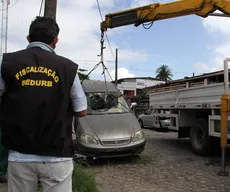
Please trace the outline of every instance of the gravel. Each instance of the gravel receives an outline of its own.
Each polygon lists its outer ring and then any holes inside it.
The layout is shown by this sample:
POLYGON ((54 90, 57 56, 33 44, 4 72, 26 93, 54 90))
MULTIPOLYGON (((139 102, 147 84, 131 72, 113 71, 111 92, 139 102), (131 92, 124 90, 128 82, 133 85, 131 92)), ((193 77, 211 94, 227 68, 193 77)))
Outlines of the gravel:
MULTIPOLYGON (((229 192, 230 190, 230 178, 218 176, 217 174, 220 170, 220 155, 218 151, 207 157, 201 157, 194 154, 191 151, 188 139, 177 139, 177 133, 167 132, 159 132, 149 129, 145 129, 147 140, 146 147, 143 155, 151 156, 152 160, 148 164, 140 163, 117 163, 110 165, 107 161, 99 162, 95 162, 91 169, 96 172, 96 180, 100 187, 100 192, 185 192, 229 192)), ((226 171, 229 171, 229 166, 226 166, 226 171)))

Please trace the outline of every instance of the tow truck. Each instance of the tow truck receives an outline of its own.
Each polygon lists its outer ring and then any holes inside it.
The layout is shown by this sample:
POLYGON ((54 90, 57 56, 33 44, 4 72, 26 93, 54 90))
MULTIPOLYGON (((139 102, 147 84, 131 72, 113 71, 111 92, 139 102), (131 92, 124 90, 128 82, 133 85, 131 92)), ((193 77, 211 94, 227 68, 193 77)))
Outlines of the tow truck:
MULTIPOLYGON (((154 107, 154 116, 157 120, 160 117, 166 117, 170 118, 170 126, 167 128, 178 132, 178 138, 179 137, 189 137, 193 151, 200 155, 207 155, 210 150, 214 139, 221 139, 222 157, 222 163, 221 174, 226 175, 224 168, 225 150, 228 146, 227 139, 230 139, 230 132, 227 127, 230 127, 230 114, 228 113, 230 109, 229 94, 229 74, 228 65, 230 58, 226 58, 224 61, 224 77, 222 82, 213 82, 209 84, 206 78, 203 83, 195 87, 187 86, 180 89, 179 87, 174 87, 173 89, 159 92, 154 92, 150 94, 150 104, 153 109, 154 107), (170 111, 166 114, 162 113, 162 111, 170 111), (183 132, 185 134, 179 134, 183 132)), ((136 27, 140 25, 148 22, 152 23, 156 21, 184 16, 191 15, 196 15, 205 18, 209 16, 213 16, 230 17, 230 0, 181 0, 163 4, 159 3, 155 3, 144 6, 129 9, 105 15, 105 20, 100 23, 100 28, 103 35, 109 29, 125 26, 132 25, 136 27)), ((156 125, 160 121, 156 121, 156 125)))

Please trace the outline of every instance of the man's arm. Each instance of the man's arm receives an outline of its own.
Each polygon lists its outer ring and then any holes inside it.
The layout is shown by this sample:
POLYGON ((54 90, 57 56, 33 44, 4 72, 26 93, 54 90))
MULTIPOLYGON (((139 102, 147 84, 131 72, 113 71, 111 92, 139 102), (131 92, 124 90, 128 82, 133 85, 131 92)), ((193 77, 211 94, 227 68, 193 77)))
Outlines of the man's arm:
POLYGON ((79 117, 83 117, 87 115, 87 110, 85 110, 78 112, 74 112, 74 116, 79 117))
POLYGON ((79 79, 78 73, 77 73, 74 80, 71 90, 71 97, 73 106, 74 114, 77 117, 83 117, 87 115, 87 100, 79 79))
MULTIPOLYGON (((3 93, 5 90, 5 83, 2 77, 1 71, 2 65, 2 57, 0 60, 0 97, 1 97, 3 93)), ((1 100, 2 99, 0 99, 0 100, 1 100)))

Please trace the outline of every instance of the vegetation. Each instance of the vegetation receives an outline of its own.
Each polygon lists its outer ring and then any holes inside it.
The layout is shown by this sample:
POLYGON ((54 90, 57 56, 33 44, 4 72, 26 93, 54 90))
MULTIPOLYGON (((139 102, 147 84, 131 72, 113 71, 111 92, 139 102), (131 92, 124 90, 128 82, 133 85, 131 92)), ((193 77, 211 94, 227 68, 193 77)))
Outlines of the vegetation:
POLYGON ((112 166, 120 165, 125 164, 130 164, 128 165, 135 164, 139 164, 146 165, 152 162, 152 160, 153 160, 151 155, 144 153, 143 153, 139 155, 128 156, 124 157, 120 157, 114 158, 116 157, 105 159, 97 159, 93 161, 95 162, 89 162, 89 165, 93 168, 101 168, 106 165, 109 167, 112 166))
POLYGON ((99 190, 97 188, 96 180, 94 175, 89 173, 78 165, 76 164, 75 163, 73 175, 72 177, 73 185, 73 192, 99 192, 99 190))
POLYGON ((89 79, 89 76, 83 72, 86 72, 88 70, 79 68, 78 70, 79 72, 78 71, 79 79, 81 80, 85 79, 83 80, 88 79, 89 79))
POLYGON ((157 79, 165 81, 165 83, 167 83, 172 80, 173 74, 172 75, 172 70, 166 65, 161 65, 156 71, 156 77, 157 79))
MULTIPOLYGON (((72 186, 73 192, 99 192, 96 182, 95 177, 94 175, 87 172, 86 169, 82 168, 78 165, 75 162, 74 167, 74 169, 72 177, 72 186)), ((42 192, 42 188, 40 184, 39 183, 38 192, 42 192)))

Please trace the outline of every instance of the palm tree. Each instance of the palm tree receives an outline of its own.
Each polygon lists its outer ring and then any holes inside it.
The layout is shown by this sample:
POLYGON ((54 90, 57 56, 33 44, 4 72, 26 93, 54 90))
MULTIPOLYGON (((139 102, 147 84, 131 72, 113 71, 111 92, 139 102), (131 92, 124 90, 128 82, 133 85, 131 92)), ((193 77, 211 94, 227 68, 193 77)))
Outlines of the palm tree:
POLYGON ((171 81, 173 76, 172 71, 167 65, 161 65, 156 71, 156 77, 157 79, 165 81, 166 84, 168 81, 171 81))
POLYGON ((83 69, 79 68, 78 71, 79 79, 82 80, 90 79, 88 75, 83 73, 84 72, 88 71, 85 69, 83 69))

